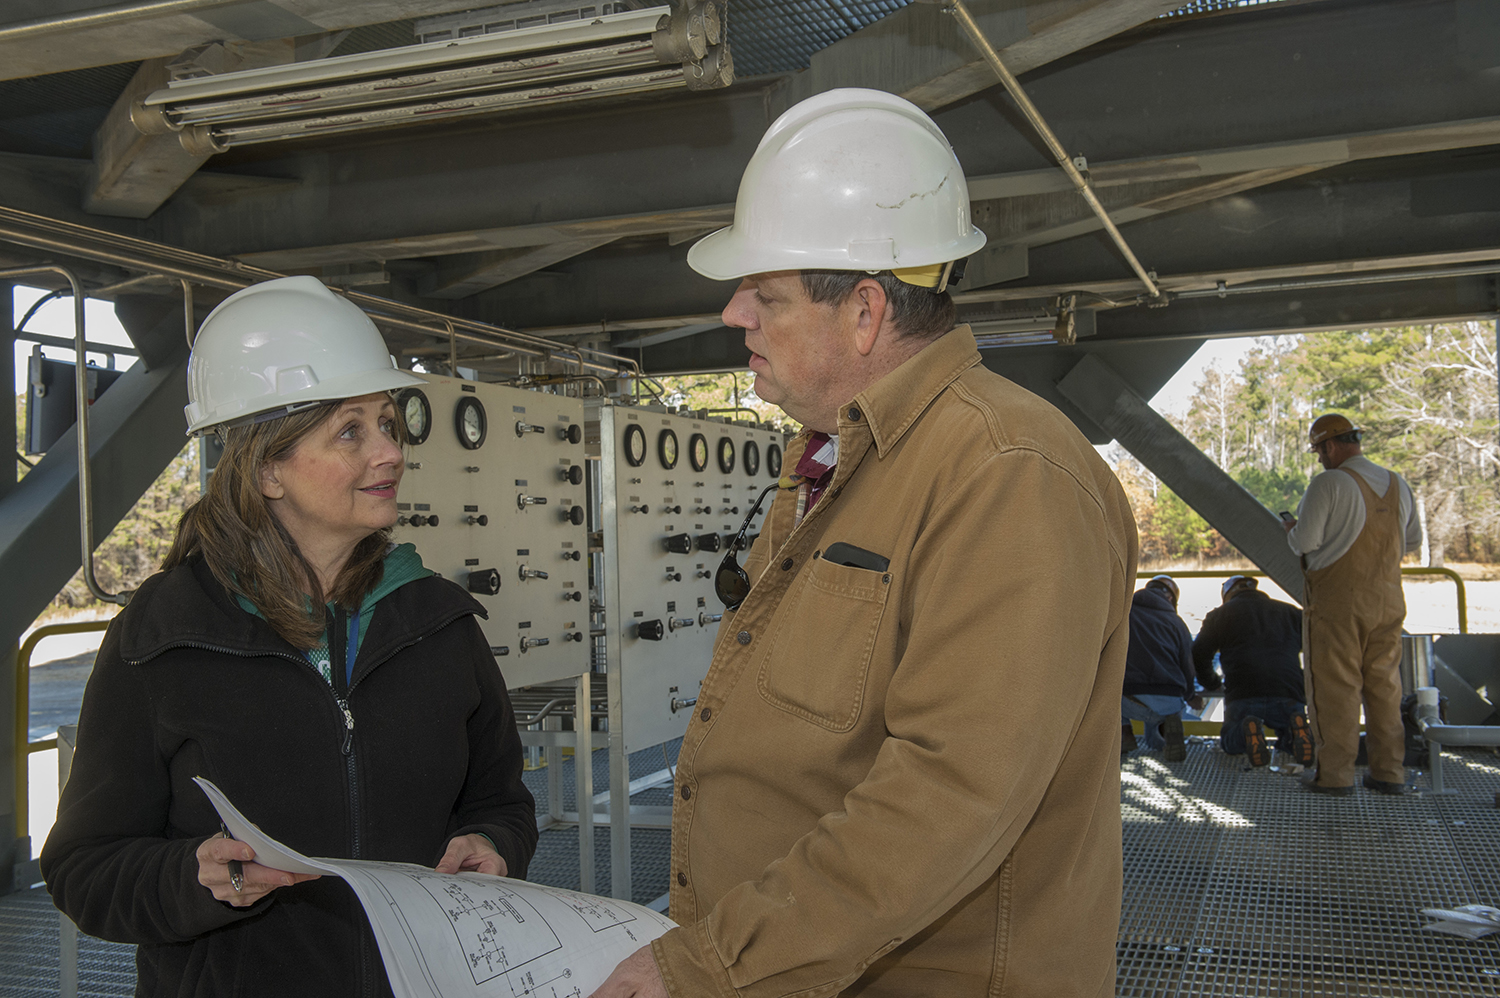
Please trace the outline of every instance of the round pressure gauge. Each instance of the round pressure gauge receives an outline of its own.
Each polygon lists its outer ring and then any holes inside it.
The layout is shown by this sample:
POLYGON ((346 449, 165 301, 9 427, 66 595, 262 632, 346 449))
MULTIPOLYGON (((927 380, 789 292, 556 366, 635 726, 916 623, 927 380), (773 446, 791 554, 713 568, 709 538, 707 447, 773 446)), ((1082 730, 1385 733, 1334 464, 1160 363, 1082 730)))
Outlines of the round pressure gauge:
POLYGON ((678 460, 678 437, 672 429, 668 428, 660 432, 658 438, 658 456, 663 468, 670 470, 674 468, 678 460))
POLYGON ((743 462, 746 475, 753 476, 758 474, 760 466, 760 451, 757 443, 753 440, 747 440, 743 447, 743 462))
POLYGON ((719 439, 717 446, 717 461, 722 473, 729 474, 734 470, 736 459, 736 448, 733 440, 726 436, 719 439))
POLYGON ((422 444, 429 436, 432 424, 432 410, 425 393, 416 388, 407 388, 398 393, 395 400, 396 407, 405 425, 407 442, 414 445, 422 444))
POLYGON ((474 396, 464 396, 459 399, 455 412, 455 425, 459 442, 467 449, 478 449, 484 442, 487 432, 487 417, 483 404, 474 396))
POLYGON ((781 446, 771 442, 766 449, 766 461, 768 473, 773 477, 779 478, 781 474, 783 456, 781 446))
POLYGON ((639 467, 644 463, 647 447, 644 431, 639 424, 631 423, 626 428, 624 436, 624 456, 631 467, 639 467))
POLYGON ((708 467, 709 450, 705 435, 699 433, 694 433, 690 436, 689 445, 689 458, 692 469, 696 472, 703 472, 708 467))

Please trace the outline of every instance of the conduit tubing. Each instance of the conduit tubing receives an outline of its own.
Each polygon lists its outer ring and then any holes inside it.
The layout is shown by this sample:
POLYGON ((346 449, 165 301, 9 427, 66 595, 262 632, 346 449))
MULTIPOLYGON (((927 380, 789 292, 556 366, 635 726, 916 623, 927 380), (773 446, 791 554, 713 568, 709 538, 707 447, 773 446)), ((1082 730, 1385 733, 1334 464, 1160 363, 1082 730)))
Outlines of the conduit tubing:
MULTIPOLYGON (((0 240, 154 274, 233 292, 252 284, 284 276, 278 272, 27 213, 0 206, 0 240)), ((536 358, 549 359, 559 354, 573 354, 580 369, 612 377, 641 378, 639 365, 633 360, 595 349, 585 351, 600 360, 583 360, 584 350, 565 344, 353 291, 345 291, 344 296, 385 325, 443 340, 447 333, 426 323, 453 324, 456 339, 487 346, 496 346, 536 358)))
POLYGON ((1046 145, 1061 168, 1090 207, 1152 298, 1160 297, 1160 290, 1137 258, 1095 194, 1088 180, 1083 177, 1045 120, 1026 94, 1015 77, 1005 66, 998 53, 990 43, 962 0, 937 0, 945 11, 956 18, 961 28, 997 75, 1028 121, 1046 145))
POLYGON ((1428 741, 1450 746, 1500 746, 1500 725, 1450 725, 1419 719, 1418 724, 1422 735, 1428 741))
POLYGON ((119 4, 53 17, 42 18, 0 25, 0 43, 25 40, 53 34, 101 27, 149 17, 186 13, 205 8, 228 6, 232 0, 157 0, 153 2, 119 4))
POLYGON ((131 593, 112 594, 103 590, 96 579, 93 561, 93 533, 94 519, 92 499, 88 411, 88 371, 86 362, 85 313, 86 298, 79 280, 68 268, 55 265, 41 265, 28 267, 0 270, 0 281, 51 274, 63 277, 72 289, 74 315, 75 387, 81 565, 85 582, 90 592, 100 601, 124 606, 128 603, 131 593))

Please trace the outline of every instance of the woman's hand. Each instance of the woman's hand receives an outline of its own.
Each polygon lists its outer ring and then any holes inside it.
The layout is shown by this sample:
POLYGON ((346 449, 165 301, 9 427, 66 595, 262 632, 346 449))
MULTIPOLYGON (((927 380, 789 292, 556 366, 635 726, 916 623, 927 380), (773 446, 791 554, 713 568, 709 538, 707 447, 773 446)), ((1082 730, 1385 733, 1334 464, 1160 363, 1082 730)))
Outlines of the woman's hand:
POLYGON ((498 853, 489 839, 481 834, 471 833, 451 840, 442 858, 435 869, 440 873, 476 872, 505 877, 509 871, 506 862, 498 853))
POLYGON ((319 875, 290 873, 271 869, 252 862, 255 854, 248 844, 218 835, 204 840, 195 853, 199 863, 199 882, 211 891, 216 899, 236 907, 246 907, 255 903, 275 889, 316 879, 319 875), (231 876, 230 861, 241 863, 241 887, 236 891, 231 876))

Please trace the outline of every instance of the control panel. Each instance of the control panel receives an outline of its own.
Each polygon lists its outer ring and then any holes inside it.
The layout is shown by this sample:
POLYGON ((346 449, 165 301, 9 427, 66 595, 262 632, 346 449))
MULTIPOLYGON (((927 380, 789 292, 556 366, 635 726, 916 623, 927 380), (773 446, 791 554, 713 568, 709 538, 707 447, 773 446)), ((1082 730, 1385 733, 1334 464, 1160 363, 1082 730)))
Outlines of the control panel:
MULTIPOLYGON (((660 408, 590 404, 590 440, 598 439, 606 642, 612 682, 619 685, 626 752, 636 751, 683 735, 711 659, 713 643, 724 608, 715 594, 714 575, 760 493, 780 478, 786 438, 778 431, 665 412, 660 408)), ((757 535, 771 501, 769 496, 748 528, 747 541, 757 535)))
POLYGON ((583 402, 573 397, 423 374, 426 385, 397 392, 397 410, 407 429, 406 467, 398 495, 399 520, 392 537, 398 542, 413 542, 427 567, 466 588, 490 613, 481 624, 511 688, 572 677, 590 670, 591 655, 583 402))

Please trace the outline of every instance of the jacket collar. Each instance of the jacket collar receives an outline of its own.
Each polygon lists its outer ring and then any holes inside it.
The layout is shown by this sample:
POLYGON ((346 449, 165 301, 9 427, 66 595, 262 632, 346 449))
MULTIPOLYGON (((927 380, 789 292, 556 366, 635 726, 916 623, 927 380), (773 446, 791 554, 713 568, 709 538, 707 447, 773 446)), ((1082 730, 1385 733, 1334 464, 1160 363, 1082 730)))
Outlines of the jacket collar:
POLYGON ((868 433, 880 457, 884 457, 931 403, 967 370, 980 362, 981 358, 969 326, 965 324, 955 328, 928 345, 903 364, 858 394, 852 402, 841 409, 839 418, 842 458, 844 445, 868 433), (851 419, 851 409, 859 411, 859 419, 851 419))
MULTIPOLYGON (((174 647, 200 647, 246 656, 275 656, 303 660, 302 654, 272 629, 262 617, 244 611, 213 575, 203 559, 195 556, 175 569, 149 578, 120 617, 120 657, 127 662, 144 662, 174 647)), ((381 601, 381 612, 372 621, 364 651, 375 661, 467 614, 487 615, 482 605, 458 588, 441 582, 434 577, 405 584, 381 601)))

